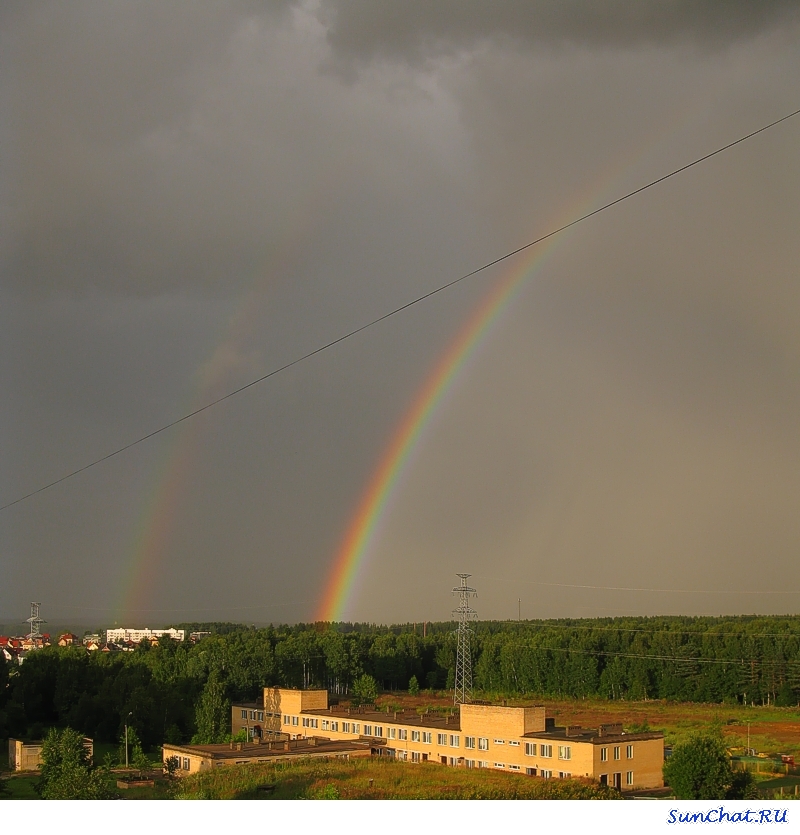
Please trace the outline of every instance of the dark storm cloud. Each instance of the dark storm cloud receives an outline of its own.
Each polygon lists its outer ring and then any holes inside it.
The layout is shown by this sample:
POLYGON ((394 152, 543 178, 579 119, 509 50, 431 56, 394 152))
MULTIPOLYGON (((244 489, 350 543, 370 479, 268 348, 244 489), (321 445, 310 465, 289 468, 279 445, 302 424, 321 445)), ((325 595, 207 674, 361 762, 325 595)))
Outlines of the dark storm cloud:
MULTIPOLYGON (((138 4, 4 4, 0 51, 0 171, 3 220, 0 349, 3 501, 22 494, 549 230, 565 219, 643 184, 795 108, 800 43, 794 3, 510 3, 138 4)), ((800 189, 795 119, 571 230, 475 351, 430 419, 369 549, 351 615, 380 621, 447 616, 454 570, 480 575, 482 616, 510 614, 525 583, 545 582, 670 588, 726 582, 731 590, 797 586, 800 504, 800 346, 796 222, 800 189)), ((23 616, 28 599, 68 612, 90 605, 110 616, 140 551, 139 536, 163 507, 169 524, 146 551, 154 570, 139 606, 263 620, 309 618, 360 497, 416 392, 499 274, 489 270, 154 439, 14 508, 0 521, 0 552, 9 557, 0 591, 0 610, 23 616)), ((523 615, 720 610, 723 599, 603 596, 531 585, 523 615)), ((777 608, 781 599, 729 596, 730 611, 777 608)))
POLYGON ((13 208, 1 252, 5 283, 25 291, 122 290, 136 293, 190 285, 212 287, 222 273, 240 273, 269 251, 270 241, 254 229, 253 218, 266 214, 268 185, 245 150, 226 141, 224 125, 243 103, 235 100, 209 114, 209 96, 226 97, 225 79, 236 59, 235 39, 250 27, 281 24, 289 4, 217 3, 81 3, 18 4, 7 9, 3 22, 4 131, 2 166, 6 172, 6 199, 13 208))
POLYGON ((460 48, 497 38, 540 45, 587 45, 621 47, 682 41, 699 41, 717 45, 749 37, 797 16, 798 10, 796 0, 737 0, 730 2, 723 0, 608 0, 602 3, 583 0, 500 0, 490 3, 479 0, 411 0, 402 3, 391 0, 322 0, 324 18, 330 22, 329 40, 338 55, 366 58, 376 55, 388 57, 419 57, 460 48))

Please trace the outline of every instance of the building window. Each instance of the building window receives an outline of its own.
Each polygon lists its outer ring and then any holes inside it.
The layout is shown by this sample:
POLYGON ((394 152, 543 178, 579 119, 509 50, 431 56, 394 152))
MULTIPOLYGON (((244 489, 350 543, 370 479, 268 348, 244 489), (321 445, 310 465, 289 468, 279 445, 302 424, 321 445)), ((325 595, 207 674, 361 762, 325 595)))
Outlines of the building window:
POLYGON ((510 742, 509 740, 509 745, 518 747, 520 746, 520 742, 518 741, 511 740, 510 742))
POLYGON ((631 786, 634 784, 634 772, 630 771, 626 773, 626 785, 631 786))
POLYGON ((460 735, 450 735, 449 740, 450 747, 460 747, 460 735))
POLYGON ((312 725, 313 727, 318 729, 319 727, 319 720, 315 718, 313 719, 312 720, 312 725))
POLYGON ((396 752, 396 758, 401 761, 406 761, 407 759, 407 752, 402 750, 396 752))
POLYGON ((381 726, 375 726, 375 737, 379 737, 383 736, 383 727, 381 726))
POLYGON ((285 725, 289 725, 291 724, 291 720, 290 716, 286 715, 284 715, 283 720, 283 724, 285 725))
POLYGON ((563 760, 567 760, 571 759, 571 746, 558 746, 558 755, 559 759, 563 760))
POLYGON ((413 742, 420 742, 421 736, 421 735, 420 731, 414 730, 412 730, 411 734, 411 738, 413 742))
POLYGON ((243 719, 247 719, 247 710, 243 709, 241 711, 241 718, 243 719))
POLYGON ((512 770, 520 770, 520 765, 510 764, 509 767, 512 770))
POLYGON ((475 749, 476 745, 476 738, 467 736, 465 739, 465 747, 468 749, 475 749))
POLYGON ((364 726, 364 734, 368 736, 372 736, 372 725, 366 724, 364 726))
POLYGON ((251 720, 255 720, 256 716, 256 712, 253 710, 251 710, 250 713, 250 718, 251 720))
POLYGON ((339 723, 338 721, 334 721, 332 722, 331 723, 331 730, 335 732, 339 732, 339 723))
POLYGON ((552 776, 552 771, 550 770, 542 770, 541 773, 541 777, 547 779, 551 778, 552 776))
POLYGON ((348 722, 343 722, 343 732, 348 733, 352 732, 351 731, 351 724, 348 722))
POLYGON ((396 729, 394 728, 388 728, 387 731, 387 738, 390 739, 395 739, 396 737, 396 729))
POLYGON ((469 768, 475 768, 476 766, 476 761, 474 760, 469 759, 465 761, 466 763, 466 767, 469 768))
POLYGON ((526 775, 531 776, 537 776, 537 769, 534 767, 526 767, 526 775))
POLYGON ((634 749, 633 745, 627 745, 626 752, 627 759, 632 759, 634 755, 633 753, 633 749, 634 749))
POLYGON ((494 739, 494 743, 497 745, 503 745, 505 741, 502 739, 494 739))
POLYGON ((405 729, 399 729, 398 732, 398 739, 403 740, 407 740, 407 730, 405 729))
POLYGON ((548 758, 552 758, 553 752, 552 745, 550 744, 544 745, 546 744, 540 744, 540 756, 548 758))
POLYGON ((183 758, 183 770, 189 771, 190 769, 190 759, 188 758, 183 758))
POLYGON ((298 726, 299 724, 299 718, 296 716, 292 716, 292 725, 294 726, 298 726))
POLYGON ((449 757, 448 762, 449 766, 456 767, 458 764, 458 759, 454 757, 449 757))
POLYGON ((322 723, 322 730, 329 730, 330 728, 330 721, 323 718, 322 723))
POLYGON ((258 714, 258 721, 264 721, 264 711, 259 711, 258 714))
POLYGON ((437 736, 437 744, 442 746, 447 745, 447 734, 442 733, 438 733, 437 736))
POLYGON ((422 741, 423 743, 432 744, 432 732, 422 732, 422 741))
POLYGON ((564 779, 572 778, 570 777, 572 776, 571 772, 559 772, 559 778, 564 779))
POLYGON ((478 738, 478 750, 489 750, 489 742, 488 738, 478 738))
POLYGON ((361 729, 360 727, 360 723, 353 723, 352 727, 353 731, 352 732, 356 734, 359 734, 361 729))
POLYGON ((621 757, 621 747, 619 746, 614 746, 613 752, 614 754, 614 760, 619 760, 621 757))
POLYGON ((490 766, 489 765, 487 761, 478 761, 478 768, 487 768, 490 766))
POLYGON ((412 762, 418 763, 421 762, 421 754, 418 752, 412 752, 412 762))
POLYGON ((600 749, 600 758, 601 762, 606 762, 608 759, 608 749, 604 747, 600 749))
POLYGON ((525 742, 525 754, 529 756, 535 756, 537 752, 537 744, 535 743, 525 742))
POLYGON ((504 769, 506 764, 502 763, 495 762, 494 765, 495 768, 504 769))

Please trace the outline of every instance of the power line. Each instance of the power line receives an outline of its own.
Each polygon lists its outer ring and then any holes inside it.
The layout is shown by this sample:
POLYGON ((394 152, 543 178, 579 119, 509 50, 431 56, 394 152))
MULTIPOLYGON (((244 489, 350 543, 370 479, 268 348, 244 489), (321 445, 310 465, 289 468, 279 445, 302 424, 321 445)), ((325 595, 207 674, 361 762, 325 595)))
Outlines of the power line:
POLYGON ((597 656, 618 657, 636 659, 667 661, 686 664, 692 663, 703 664, 738 665, 742 666, 747 665, 795 666, 800 665, 800 661, 789 659, 745 659, 741 658, 731 659, 716 659, 700 658, 689 656, 678 656, 641 654, 596 650, 588 650, 564 647, 536 646, 525 643, 525 648, 536 651, 559 652, 597 656))
POLYGON ((577 218, 422 295, 338 337, 190 412, 44 485, 1 506, 0 511, 5 510, 55 486, 128 450, 288 369, 293 367, 380 323, 454 286, 459 283, 507 260, 524 251, 598 214, 760 134, 800 114, 798 109, 704 155, 577 218))
POLYGON ((560 583, 540 581, 532 581, 491 577, 487 575, 474 575, 480 578, 517 584, 538 585, 552 587, 575 588, 579 589, 667 593, 696 594, 732 594, 737 595, 744 594, 757 595, 761 594, 772 595, 795 595, 800 594, 800 589, 792 590, 748 590, 742 591, 730 590, 678 589, 639 587, 626 587, 583 584, 560 583))

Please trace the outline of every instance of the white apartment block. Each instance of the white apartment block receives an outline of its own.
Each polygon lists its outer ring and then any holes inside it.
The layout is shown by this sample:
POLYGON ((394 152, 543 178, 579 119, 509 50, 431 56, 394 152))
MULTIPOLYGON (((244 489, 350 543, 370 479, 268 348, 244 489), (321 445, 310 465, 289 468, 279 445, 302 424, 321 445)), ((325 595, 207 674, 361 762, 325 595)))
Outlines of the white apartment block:
POLYGON ((138 629, 118 628, 106 630, 106 641, 109 643, 119 643, 123 641, 130 641, 138 643, 145 639, 158 638, 165 635, 177 641, 183 641, 185 637, 185 630, 167 629, 138 629))

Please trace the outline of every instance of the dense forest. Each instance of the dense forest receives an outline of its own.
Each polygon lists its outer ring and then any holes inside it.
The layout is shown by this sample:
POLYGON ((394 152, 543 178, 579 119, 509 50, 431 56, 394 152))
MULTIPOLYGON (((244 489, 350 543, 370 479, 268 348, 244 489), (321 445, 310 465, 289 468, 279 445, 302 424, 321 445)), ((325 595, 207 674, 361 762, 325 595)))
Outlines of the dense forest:
MULTIPOLYGON (((178 624, 190 630, 206 629, 214 633, 195 645, 163 639, 157 647, 144 644, 134 652, 88 653, 82 648, 48 648, 31 653, 20 667, 0 664, 0 736, 40 736, 49 726, 69 726, 103 742, 117 740, 127 717, 146 747, 195 738, 204 742, 230 722, 230 701, 257 699, 264 685, 328 688, 334 695, 346 696, 359 675, 370 674, 384 690, 406 690, 413 675, 422 688, 443 689, 452 686, 455 661, 454 623, 427 623, 424 638, 422 624, 387 627, 367 624, 304 624, 257 629, 229 624, 178 624)), ((589 697, 795 705, 800 693, 800 617, 751 617, 708 618, 662 617, 476 623, 472 643, 475 687, 489 696, 589 697)))

